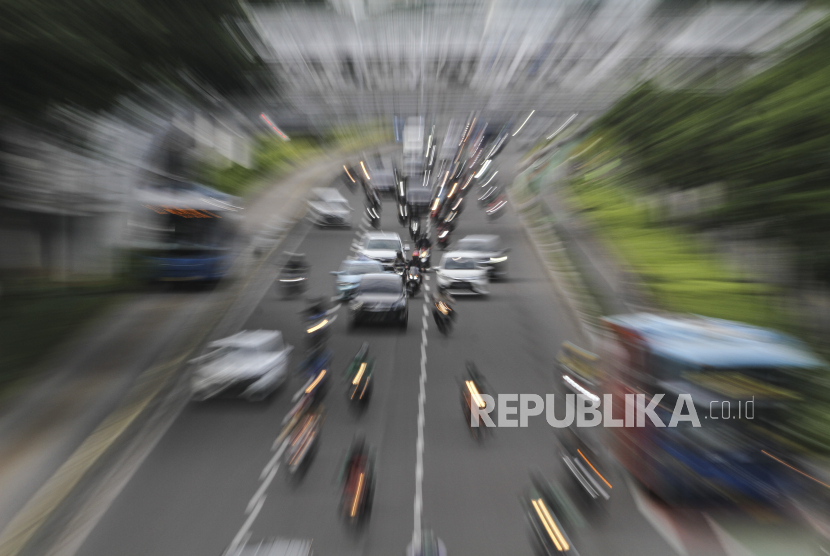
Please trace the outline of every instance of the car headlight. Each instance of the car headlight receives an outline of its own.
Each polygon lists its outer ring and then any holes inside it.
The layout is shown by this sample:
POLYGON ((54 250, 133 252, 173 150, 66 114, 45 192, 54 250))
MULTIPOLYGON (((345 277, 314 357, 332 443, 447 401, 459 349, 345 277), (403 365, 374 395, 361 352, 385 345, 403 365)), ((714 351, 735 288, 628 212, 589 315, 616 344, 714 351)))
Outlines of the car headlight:
POLYGON ((490 263, 500 263, 506 261, 508 257, 506 256, 502 256, 498 257, 491 257, 489 260, 490 263))

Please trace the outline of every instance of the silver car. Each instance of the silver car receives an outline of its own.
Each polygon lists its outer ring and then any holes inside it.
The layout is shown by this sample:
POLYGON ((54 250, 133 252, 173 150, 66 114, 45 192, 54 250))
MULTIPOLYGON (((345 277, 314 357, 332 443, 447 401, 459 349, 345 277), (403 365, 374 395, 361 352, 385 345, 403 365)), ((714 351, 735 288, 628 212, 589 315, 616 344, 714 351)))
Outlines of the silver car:
POLYGON ((479 264, 487 269, 490 279, 507 279, 508 257, 509 248, 504 248, 501 244, 499 236, 495 235, 469 235, 457 242, 455 246, 457 250, 475 253, 479 259, 479 264))
POLYGON ((351 216, 352 208, 344 197, 335 188, 316 188, 312 190, 312 195, 308 203, 309 208, 308 215, 309 219, 316 225, 321 227, 326 226, 351 227, 351 216))
POLYGON ((192 376, 191 385, 193 397, 197 402, 220 396, 239 397, 252 401, 265 400, 281 386, 287 377, 288 357, 294 347, 284 344, 281 332, 268 330, 241 331, 233 336, 212 342, 208 347, 214 351, 190 361, 198 366, 192 376))
POLYGON ((364 235, 363 240, 358 251, 358 254, 368 259, 379 261, 383 266, 385 270, 392 270, 397 252, 404 254, 410 246, 403 244, 398 233, 382 232, 369 232, 364 235))

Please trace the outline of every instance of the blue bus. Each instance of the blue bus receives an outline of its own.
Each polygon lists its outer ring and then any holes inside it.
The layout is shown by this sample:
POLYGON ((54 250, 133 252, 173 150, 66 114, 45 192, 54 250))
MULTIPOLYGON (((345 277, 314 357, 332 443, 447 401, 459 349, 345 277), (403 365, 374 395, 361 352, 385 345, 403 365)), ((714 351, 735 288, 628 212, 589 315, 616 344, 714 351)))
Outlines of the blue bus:
POLYGON ((241 208, 236 198, 198 184, 176 184, 172 186, 160 186, 137 189, 138 204, 131 216, 132 248, 139 262, 139 272, 149 282, 216 282, 226 275, 231 264, 232 246, 241 208))
POLYGON ((642 485, 668 502, 683 504, 758 503, 775 506, 782 503, 794 487, 796 463, 790 458, 799 451, 791 422, 811 394, 801 377, 809 375, 827 376, 827 365, 803 344, 784 334, 740 323, 694 316, 638 314, 603 318, 604 337, 598 346, 602 378, 590 381, 575 371, 564 370, 564 380, 588 391, 611 393, 615 418, 626 419, 626 403, 642 395, 645 406, 654 400, 656 414, 665 426, 658 426, 649 419, 609 429, 616 458, 642 485), (684 412, 697 414, 699 427, 687 420, 668 426, 682 396, 691 399, 693 407, 685 407, 684 412))

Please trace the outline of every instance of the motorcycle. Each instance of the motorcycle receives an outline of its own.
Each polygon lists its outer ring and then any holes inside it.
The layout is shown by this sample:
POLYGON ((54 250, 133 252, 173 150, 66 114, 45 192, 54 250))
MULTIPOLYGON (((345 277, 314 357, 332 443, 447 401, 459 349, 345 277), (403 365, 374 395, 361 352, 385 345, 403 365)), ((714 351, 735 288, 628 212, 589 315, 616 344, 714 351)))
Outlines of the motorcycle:
POLYGON ((341 514, 348 525, 356 527, 364 523, 371 513, 374 491, 374 456, 362 440, 356 440, 352 445, 346 459, 341 475, 341 483, 343 487, 340 504, 341 514))
POLYGON ((507 199, 504 194, 500 194, 487 204, 485 211, 488 220, 492 221, 498 218, 504 214, 507 203, 507 199))
POLYGON ((579 554, 567 531, 572 531, 585 525, 585 520, 576 509, 567 494, 557 485, 549 483, 540 473, 534 471, 531 475, 532 487, 528 489, 521 499, 529 523, 533 531, 538 553, 546 555, 571 554, 579 554))
POLYGON ((411 265, 406 274, 406 289, 409 297, 415 297, 420 290, 422 279, 420 270, 417 266, 411 265))
POLYGON ((419 252, 419 256, 421 263, 421 267, 428 269, 431 267, 431 248, 421 248, 419 252))
POLYGON ((593 522, 608 516, 608 505, 613 492, 611 482, 615 480, 611 470, 611 466, 601 447, 591 445, 583 440, 572 428, 564 428, 558 436, 559 455, 570 473, 571 480, 567 492, 574 500, 574 505, 588 518, 593 522))
POLYGON ((499 194, 500 190, 498 186, 490 186, 485 190, 483 190, 481 196, 478 197, 478 200, 481 206, 486 206, 490 204, 499 194))
POLYGON ((308 281, 310 267, 306 259, 304 254, 296 253, 286 253, 288 260, 279 275, 278 279, 283 298, 289 298, 301 294, 306 290, 308 281))
POLYGON ((306 318, 305 324, 306 330, 306 340, 308 352, 312 353, 325 345, 330 335, 333 323, 336 321, 337 315, 336 316, 337 307, 333 308, 327 308, 327 302, 323 297, 316 300, 312 300, 308 308, 302 312, 306 318))
POLYGON ((308 398, 308 405, 315 405, 321 401, 325 394, 327 389, 329 374, 328 369, 332 360, 333 355, 330 349, 319 348, 311 352, 304 361, 300 363, 299 370, 302 376, 306 378, 306 382, 295 394, 292 398, 292 402, 301 402, 304 398, 308 398))
POLYGON ((380 212, 373 206, 369 206, 367 209, 367 214, 369 222, 372 228, 376 229, 380 229, 380 212))
POLYGON ((412 241, 417 241, 420 236, 422 232, 420 222, 420 220, 416 218, 411 218, 409 226, 409 234, 412 241))
POLYGON ((400 226, 406 226, 409 215, 408 212, 408 208, 405 202, 397 202, 397 215, 398 221, 400 226))
POLYGON ((452 229, 448 226, 441 225, 438 229, 437 239, 438 247, 442 250, 446 250, 450 242, 450 236, 452 229))
POLYGON ((439 299, 433 300, 432 314, 439 332, 445 335, 449 334, 456 316, 454 309, 444 301, 439 299))
POLYGON ((287 441, 283 455, 283 461, 291 478, 301 478, 307 470, 316 452, 319 436, 325 417, 325 413, 322 407, 317 407, 303 412, 297 421, 292 426, 290 435, 287 441))
POLYGON ((480 418, 475 418, 473 414, 473 405, 477 406, 477 411, 483 411, 486 407, 486 403, 483 397, 488 391, 484 377, 480 373, 474 363, 469 360, 466 364, 466 371, 461 381, 461 396, 462 410, 467 424, 474 439, 479 440, 483 440, 487 433, 487 426, 485 421, 480 418))
POLYGON ((347 384, 347 389, 346 393, 349 399, 349 403, 354 407, 361 410, 365 409, 371 397, 374 381, 372 380, 373 376, 374 362, 368 355, 369 345, 367 341, 362 346, 353 359, 346 371, 344 376, 344 380, 347 384))

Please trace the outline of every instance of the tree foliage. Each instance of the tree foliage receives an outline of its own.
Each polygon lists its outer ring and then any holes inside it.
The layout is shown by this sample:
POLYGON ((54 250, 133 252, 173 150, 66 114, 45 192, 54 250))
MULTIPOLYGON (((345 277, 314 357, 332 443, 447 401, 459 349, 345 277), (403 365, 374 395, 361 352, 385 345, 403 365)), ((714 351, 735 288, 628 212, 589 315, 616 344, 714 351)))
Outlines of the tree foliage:
POLYGON ((0 106, 7 111, 27 116, 37 114, 51 103, 67 103, 93 110, 109 107, 118 96, 132 92, 143 84, 164 84, 190 91, 206 88, 222 94, 231 94, 251 88, 249 74, 261 65, 234 24, 244 16, 238 0, 75 0, 68 2, 57 0, 0 0, 0 73, 3 77, 3 85, 0 89, 0 106))
POLYGON ((797 249, 804 267, 820 278, 830 281, 830 254, 825 246, 830 226, 830 63, 830 28, 824 28, 795 54, 729 92, 716 94, 681 91, 661 91, 651 84, 644 84, 615 106, 601 121, 600 126, 624 140, 641 173, 660 176, 660 182, 669 187, 692 187, 718 182, 726 184, 727 200, 716 224, 744 222, 763 223, 768 233, 785 238, 797 249))

